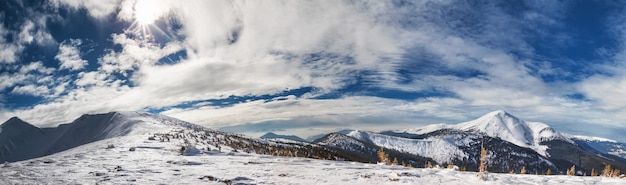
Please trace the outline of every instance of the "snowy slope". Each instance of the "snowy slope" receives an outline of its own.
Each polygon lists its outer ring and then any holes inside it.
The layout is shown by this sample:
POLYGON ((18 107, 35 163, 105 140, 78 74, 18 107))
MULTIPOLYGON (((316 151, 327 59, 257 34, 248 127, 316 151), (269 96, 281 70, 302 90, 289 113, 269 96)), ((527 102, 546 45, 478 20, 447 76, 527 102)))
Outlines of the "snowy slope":
POLYGON ((88 143, 105 139, 133 134, 138 134, 152 132, 159 129, 168 128, 175 126, 192 129, 201 127, 179 120, 163 116, 139 112, 111 112, 113 113, 90 115, 84 115, 70 123, 61 125, 53 128, 38 128, 23 121, 18 118, 13 118, 2 124, 3 132, 0 132, 0 161, 14 161, 27 159, 55 153, 88 143))
POLYGON ((1 125, 0 126, 1 131, 0 132, 0 162, 7 160, 12 161, 35 157, 40 156, 44 153, 44 149, 38 147, 37 143, 42 142, 47 142, 44 138, 45 134, 43 130, 35 126, 23 121, 16 117, 13 117, 1 125), (33 147, 21 147, 23 146, 35 146, 33 147), (28 137, 23 137, 24 135, 28 135, 28 137))
POLYGON ((0 164, 0 184, 230 184, 399 184, 515 184, 625 184, 626 180, 615 178, 596 177, 499 174, 488 174, 487 181, 480 181, 474 172, 463 172, 450 169, 435 169, 413 168, 362 163, 311 159, 295 157, 282 157, 234 152, 232 148, 224 147, 219 152, 214 146, 212 150, 205 150, 201 142, 190 145, 193 140, 191 135, 208 136, 208 140, 223 137, 215 132, 208 135, 199 132, 162 129, 158 132, 148 133, 141 131, 133 134, 101 140, 80 146, 63 152, 40 158, 17 162, 0 164), (168 136, 174 136, 167 141, 160 141, 160 137, 168 136), (180 146, 190 146, 185 151, 181 153, 180 146))
POLYGON ((452 162, 453 159, 462 159, 468 155, 457 147, 456 142, 463 142, 458 145, 468 145, 469 141, 468 138, 456 138, 453 136, 440 137, 424 139, 410 139, 385 135, 376 133, 356 130, 349 133, 347 135, 359 140, 372 143, 378 146, 425 157, 431 158, 440 164, 452 162))
POLYGON ((614 140, 598 137, 585 136, 575 135, 570 135, 569 137, 573 140, 580 144, 585 144, 601 153, 613 155, 626 159, 626 143, 621 143, 614 140))

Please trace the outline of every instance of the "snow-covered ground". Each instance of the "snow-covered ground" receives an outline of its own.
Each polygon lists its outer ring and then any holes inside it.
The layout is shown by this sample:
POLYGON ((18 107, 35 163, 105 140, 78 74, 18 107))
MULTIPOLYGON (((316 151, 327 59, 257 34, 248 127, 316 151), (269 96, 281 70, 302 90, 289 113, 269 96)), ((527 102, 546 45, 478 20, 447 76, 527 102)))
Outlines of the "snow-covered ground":
POLYGON ((235 184, 464 184, 622 184, 626 184, 626 180, 617 178, 527 175, 497 174, 489 174, 487 181, 480 181, 474 172, 463 172, 450 169, 425 169, 362 163, 272 156, 234 152, 228 147, 222 147, 221 151, 189 148, 181 154, 180 149, 184 144, 183 139, 172 139, 168 142, 162 142, 158 139, 148 139, 155 133, 142 133, 103 140, 77 147, 57 154, 19 162, 0 164, 0 184, 197 184, 224 184, 228 182, 235 184))
POLYGON ((455 142, 459 142, 459 145, 468 145, 470 141, 463 138, 456 138, 456 135, 443 137, 444 138, 433 138, 420 140, 397 137, 363 131, 352 131, 347 135, 362 141, 370 141, 376 145, 395 150, 417 155, 431 158, 440 164, 452 162, 453 159, 462 159, 468 155, 458 148, 455 142))

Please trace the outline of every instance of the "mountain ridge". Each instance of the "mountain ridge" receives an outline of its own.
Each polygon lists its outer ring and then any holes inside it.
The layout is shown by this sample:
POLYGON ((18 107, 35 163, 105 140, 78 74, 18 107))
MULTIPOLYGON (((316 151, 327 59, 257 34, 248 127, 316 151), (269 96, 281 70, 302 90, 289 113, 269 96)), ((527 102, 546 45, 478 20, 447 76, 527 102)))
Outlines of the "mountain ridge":
POLYGON ((173 118, 141 112, 126 112, 120 111, 100 114, 85 114, 69 123, 59 125, 56 127, 48 127, 40 128, 16 117, 11 118, 2 124, 3 129, 0 133, 0 162, 5 161, 16 161, 38 157, 55 153, 88 143, 115 137, 125 136, 134 132, 141 133, 146 133, 156 130, 164 125, 176 125, 194 128, 192 124, 173 118))
POLYGON ((294 141, 303 142, 310 142, 306 140, 294 135, 284 135, 276 134, 272 132, 269 132, 261 136, 260 137, 260 138, 265 139, 286 139, 294 141))

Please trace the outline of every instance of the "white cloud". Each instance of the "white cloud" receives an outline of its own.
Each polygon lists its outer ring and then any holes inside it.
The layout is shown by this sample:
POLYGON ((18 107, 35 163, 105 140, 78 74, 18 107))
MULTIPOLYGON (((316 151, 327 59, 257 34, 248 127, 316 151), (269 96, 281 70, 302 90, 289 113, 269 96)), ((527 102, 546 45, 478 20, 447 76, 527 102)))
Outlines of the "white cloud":
POLYGON ((25 74, 21 73, 17 74, 1 73, 0 76, 0 91, 5 89, 8 88, 12 87, 17 84, 29 80, 35 79, 36 76, 32 74, 25 74))
MULTIPOLYGON (((55 43, 54 39, 52 37, 47 31, 46 26, 46 22, 49 16, 36 13, 31 13, 31 16, 36 17, 32 20, 26 20, 21 24, 20 28, 21 30, 17 31, 11 30, 4 27, 4 21, 0 21, 0 64, 4 63, 11 64, 19 61, 20 56, 25 48, 25 44, 30 44, 34 41, 36 44, 43 45, 49 45, 55 43), (10 42, 7 38, 13 38, 10 42)), ((0 15, 0 19, 4 19, 4 15, 0 15)))
MULTIPOLYGON (((606 55, 608 59, 597 65, 591 66, 602 72, 601 74, 590 75, 576 84, 576 88, 587 98, 591 100, 591 103, 597 107, 621 117, 621 120, 626 119, 626 99, 622 98, 626 96, 626 70, 623 69, 626 67, 626 16, 620 13, 611 14, 607 19, 606 25, 609 33, 613 34, 616 41, 620 43, 616 49, 608 49, 602 48, 602 55, 606 55)), ((606 122, 616 122, 614 120, 606 122)), ((623 122, 619 122, 619 124, 623 124, 623 122)))
POLYGON ((100 65, 99 69, 108 73, 114 73, 114 72, 126 74, 129 71, 136 70, 142 66, 148 66, 157 65, 159 60, 164 57, 182 50, 181 42, 170 42, 162 46, 142 41, 139 41, 128 38, 125 34, 113 34, 112 37, 114 43, 119 45, 123 48, 121 52, 116 52, 110 51, 98 60, 100 65))
POLYGON ((40 96, 49 94, 50 88, 49 90, 47 86, 37 86, 30 84, 32 85, 19 86, 15 87, 10 93, 19 94, 25 95, 40 96))
MULTIPOLYGON (((321 80, 327 82, 335 82, 343 80, 344 75, 357 70, 391 71, 394 65, 393 60, 384 60, 401 54, 401 50, 397 44, 400 38, 394 37, 395 29, 388 27, 381 22, 377 22, 376 17, 380 12, 370 11, 358 4, 351 4, 345 1, 330 2, 274 1, 233 2, 219 1, 189 1, 173 4, 171 9, 172 15, 182 20, 188 54, 191 59, 198 58, 215 58, 238 65, 246 65, 254 62, 263 64, 254 60, 267 58, 278 53, 284 53, 298 56, 292 60, 284 60, 271 64, 275 66, 281 65, 285 67, 300 66, 305 69, 298 69, 317 76, 336 78, 332 80, 321 80), (337 59, 324 58, 304 64, 299 56, 312 53, 330 54, 354 58, 353 64, 337 59)), ((330 86, 330 84, 317 84, 330 86)))
POLYGON ((72 71, 76 70, 80 70, 84 68, 84 67, 88 65, 88 61, 81 59, 79 47, 83 42, 79 39, 70 39, 69 41, 65 41, 59 45, 59 53, 54 58, 60 61, 60 69, 67 69, 72 71))
POLYGON ((40 17, 35 24, 32 20, 28 20, 22 25, 22 29, 18 36, 20 42, 28 44, 34 42, 40 45, 49 45, 55 43, 54 38, 47 32, 46 27, 46 20, 47 20, 46 16, 40 15, 40 17))
POLYGON ((6 39, 11 32, 4 27, 4 22, 0 20, 0 64, 5 63, 13 63, 17 61, 19 57, 18 55, 21 53, 24 48, 22 45, 12 42, 8 42, 6 39))
POLYGON ((597 75, 589 78, 580 83, 580 91, 584 93, 588 98, 596 101, 603 108, 610 110, 622 109, 626 109, 626 99, 623 98, 626 97, 626 77, 622 76, 616 76, 612 77, 597 75))
POLYGON ((58 5, 62 4, 74 9, 78 9, 85 8, 89 14, 93 17, 99 19, 103 19, 115 12, 118 8, 122 0, 85 0, 87 1, 81 0, 53 0, 52 2, 58 5))
POLYGON ((90 71, 92 72, 80 72, 78 75, 76 81, 75 79, 75 84, 78 86, 87 86, 92 85, 103 86, 107 84, 107 75, 104 73, 99 72, 95 71, 90 71))
POLYGON ((50 74, 56 69, 52 68, 45 67, 41 61, 35 61, 37 62, 32 62, 27 65, 25 65, 21 66, 19 72, 25 74, 31 72, 38 72, 44 74, 50 74))

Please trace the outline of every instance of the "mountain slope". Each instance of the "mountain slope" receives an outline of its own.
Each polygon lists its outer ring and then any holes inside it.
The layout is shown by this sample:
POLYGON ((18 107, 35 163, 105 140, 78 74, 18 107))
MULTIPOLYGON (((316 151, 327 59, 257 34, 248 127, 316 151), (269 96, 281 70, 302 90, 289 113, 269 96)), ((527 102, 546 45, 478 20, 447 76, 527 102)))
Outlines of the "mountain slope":
MULTIPOLYGON (((347 134, 358 141, 346 142, 340 142, 336 141, 331 145, 342 147, 346 145, 345 143, 356 143, 360 142, 373 145, 387 149, 391 149, 405 154, 409 154, 432 160, 425 160, 432 163, 442 165, 453 164, 467 170, 474 171, 478 169, 480 158, 480 150, 482 144, 489 152, 489 157, 488 168, 490 172, 509 172, 512 170, 518 171, 525 167, 528 172, 537 172, 541 173, 549 169, 557 172, 557 166, 551 163, 547 158, 528 148, 521 147, 504 140, 483 135, 477 133, 452 129, 440 129, 423 135, 413 134, 385 132, 384 134, 360 131, 354 131, 347 134)), ((418 163, 415 167, 424 167, 425 163, 418 163)), ((352 150, 358 153, 358 150, 352 150)))
POLYGON ((420 140, 396 137, 370 132, 358 131, 354 131, 347 134, 347 135, 352 137, 361 141, 372 143, 378 146, 420 156, 431 158, 437 162, 442 164, 451 162, 455 159, 461 159, 468 156, 461 150, 459 150, 455 143, 459 141, 460 145, 466 145, 469 140, 461 138, 454 138, 454 136, 446 136, 438 138, 432 138, 420 140))
POLYGON ((626 159, 626 143, 622 143, 612 140, 604 138, 584 136, 570 136, 571 139, 575 141, 578 145, 585 146, 589 147, 590 150, 594 150, 602 154, 612 155, 626 159))
POLYGON ((318 145, 301 142, 283 142, 278 140, 250 138, 240 135, 221 132, 210 129, 165 116, 139 112, 114 112, 105 114, 84 115, 70 123, 61 125, 57 127, 40 129, 16 118, 6 122, 0 135, 0 139, 4 138, 0 144, 4 148, 0 149, 0 162, 11 162, 39 157, 56 153, 94 142, 104 141, 115 138, 140 136, 163 142, 167 142, 171 140, 184 138, 184 143, 180 145, 180 153, 193 155, 204 151, 223 150, 281 156, 304 157, 337 160, 354 159, 350 153, 344 153, 318 145))
POLYGON ((12 117, 0 126, 0 162, 7 161, 13 161, 36 157, 41 156, 44 152, 41 148, 35 147, 22 147, 25 146, 38 146, 36 143, 45 142, 45 136, 47 136, 43 130, 35 126, 23 121, 16 117, 12 117), (28 135, 28 137, 24 137, 22 136, 28 135))
POLYGON ((189 123, 168 117, 139 112, 113 112, 105 114, 84 115, 70 123, 51 128, 39 128, 23 121, 18 118, 13 118, 2 124, 2 132, 0 132, 0 162, 7 161, 16 161, 38 157, 55 153, 88 143, 105 139, 134 134, 145 133, 159 130, 171 126, 175 126, 193 129, 200 127, 189 123))
POLYGON ((483 134, 490 137, 497 138, 507 141, 521 147, 531 148, 540 154, 548 158, 551 155, 546 151, 548 147, 540 143, 544 141, 561 140, 570 143, 574 143, 573 141, 553 129, 544 123, 536 122, 527 122, 516 117, 502 110, 498 110, 486 114, 474 120, 453 125, 439 124, 429 125, 422 128, 414 129, 407 129, 401 132, 408 134, 425 134, 439 130, 446 129, 458 130, 483 134))

